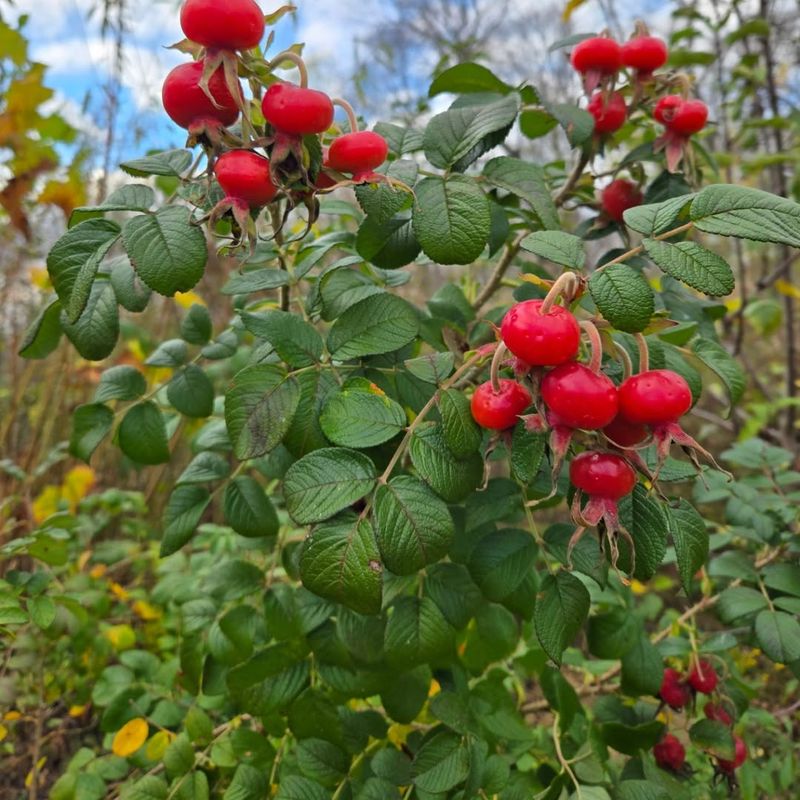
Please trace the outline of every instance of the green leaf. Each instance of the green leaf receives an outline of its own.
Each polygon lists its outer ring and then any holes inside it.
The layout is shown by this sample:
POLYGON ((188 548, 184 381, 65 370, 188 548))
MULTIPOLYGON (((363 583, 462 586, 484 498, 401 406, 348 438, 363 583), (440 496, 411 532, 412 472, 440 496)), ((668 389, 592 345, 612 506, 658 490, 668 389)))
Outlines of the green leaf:
POLYGON ((114 414, 107 406, 97 403, 79 406, 73 413, 72 428, 69 446, 70 454, 88 463, 93 453, 111 430, 114 420, 114 414))
MULTIPOLYGON (((301 776, 289 775, 281 780, 275 800, 329 800, 329 794, 321 785, 301 776)), ((270 794, 267 792, 252 796, 252 800, 261 800, 270 794)), ((249 794, 246 800, 251 800, 249 794)), ((230 800, 226 796, 223 800, 230 800)))
POLYGON ((94 397, 95 403, 102 403, 111 400, 134 400, 145 393, 147 385, 144 375, 135 368, 130 366, 122 365, 112 367, 104 371, 102 375, 94 397))
POLYGON ((161 557, 165 557, 178 551, 189 541, 194 534, 211 499, 210 493, 204 487, 189 485, 177 486, 170 496, 163 518, 163 534, 160 552, 161 557))
POLYGON ((450 389, 441 393, 438 398, 439 410, 442 420, 442 430, 445 443, 450 451, 458 458, 465 458, 477 452, 482 440, 482 432, 472 416, 469 401, 461 390, 450 389))
POLYGON ((261 313, 242 312, 242 320, 246 329, 256 336, 269 342, 283 361, 292 368, 301 368, 317 364, 322 356, 323 342, 319 333, 307 322, 295 314, 277 310, 261 313))
POLYGON ((635 755, 639 752, 649 750, 663 737, 666 727, 663 723, 657 720, 652 720, 648 722, 632 725, 627 725, 620 722, 604 722, 600 727, 602 738, 607 745, 620 752, 629 755, 635 755))
POLYGON ((760 190, 727 184, 716 184, 702 189, 693 200, 690 211, 690 217, 697 229, 709 233, 764 242, 800 247, 800 204, 760 190))
MULTIPOLYGON (((355 187, 356 197, 361 207, 367 215, 379 224, 387 222, 399 211, 410 206, 414 198, 408 192, 398 187, 382 183, 378 184, 372 183, 355 187)), ((419 170, 416 162, 408 160, 391 161, 386 167, 380 168, 376 171, 413 188, 419 170)))
POLYGON ((667 274, 708 295, 716 297, 729 294, 734 290, 735 282, 731 268, 723 258, 693 242, 686 241, 673 244, 646 238, 642 243, 649 258, 667 274))
POLYGON ((654 295, 644 276, 630 267, 620 264, 615 264, 593 273, 589 281, 589 289, 592 297, 600 312, 617 330, 633 333, 642 331, 647 327, 655 309, 654 295))
POLYGON ((400 669, 408 668, 421 664, 446 660, 453 650, 455 631, 446 620, 436 604, 429 598, 400 597, 392 606, 388 616, 384 636, 384 650, 387 661, 391 666, 400 669))
MULTIPOLYGON (((262 800, 270 794, 270 787, 267 773, 248 764, 239 764, 236 769, 232 781, 222 796, 223 800, 262 800)), ((310 795, 298 795, 288 794, 282 796, 288 800, 313 800, 310 795)), ((305 780, 301 778, 294 778, 300 781, 305 780)))
POLYGON ((211 742, 213 735, 213 722, 207 713, 198 705, 192 705, 187 712, 184 722, 184 727, 192 742, 204 746, 211 742))
POLYGON ((385 293, 363 299, 351 306, 336 320, 329 333, 327 345, 333 359, 343 361, 359 358, 369 355, 378 355, 398 350, 410 342, 417 336, 419 329, 419 322, 414 308, 406 301, 395 295, 385 293))
POLYGON ((349 759, 346 753, 339 747, 331 742, 317 738, 306 738, 297 744, 296 752, 297 762, 301 772, 308 778, 326 786, 334 786, 342 780, 348 771, 349 759))
POLYGON ((197 304, 193 304, 189 309, 186 315, 181 322, 181 337, 186 341, 192 344, 200 346, 207 344, 211 338, 213 331, 213 326, 210 314, 208 310, 205 306, 197 304))
POLYGON ((311 592, 363 614, 377 614, 381 611, 382 588, 382 566, 372 527, 368 520, 358 518, 355 514, 346 513, 315 528, 304 542, 300 556, 300 573, 304 586, 311 592))
POLYGON ((434 601, 450 624, 457 629, 463 629, 483 602, 483 595, 471 579, 467 570, 463 565, 446 562, 441 562, 427 570, 424 583, 425 593, 434 601))
POLYGON ((410 211, 402 211, 398 215, 386 220, 376 216, 368 216, 360 225, 356 239, 356 251, 361 257, 382 269, 391 270, 403 267, 413 262, 419 254, 421 247, 415 235, 410 211))
POLYGON ((587 633, 589 652, 596 657, 603 659, 619 659, 632 648, 640 633, 640 625, 637 621, 626 609, 615 608, 607 613, 597 614, 590 617, 588 622, 587 633))
POLYGON ((495 533, 491 533, 481 539, 473 550, 468 566, 472 578, 489 600, 497 602, 502 600, 514 591, 533 568, 537 552, 537 547, 532 537, 524 531, 513 529, 504 529, 495 533))
POLYGON ((519 127, 522 134, 530 139, 538 139, 548 134, 558 125, 558 121, 549 113, 543 110, 537 109, 532 110, 523 110, 519 117, 519 127))
POLYGON ((566 103, 559 103, 555 104, 545 104, 546 109, 558 122, 566 134, 571 147, 578 147, 585 143, 594 133, 594 118, 586 111, 574 105, 566 103))
POLYGON ((385 566, 396 575, 409 575, 439 560, 447 553, 455 533, 453 521, 447 506, 425 485, 411 476, 398 476, 378 487, 375 495, 374 510, 376 539, 385 566))
POLYGON ((195 757, 194 749, 188 737, 185 733, 181 733, 174 738, 167 748, 162 759, 168 776, 174 778, 186 775, 190 771, 194 765, 195 757))
POLYGON ((430 98, 442 93, 452 93, 459 94, 477 92, 493 92, 501 94, 506 94, 512 91, 511 87, 495 76, 493 72, 482 65, 471 62, 464 62, 443 71, 433 81, 427 94, 430 98))
POLYGON ((426 426, 418 428, 412 437, 409 450, 413 465, 420 476, 439 496, 449 503, 458 503, 479 486, 483 476, 483 461, 476 452, 462 460, 457 459, 447 446, 441 426, 426 426))
POLYGON ((543 459, 548 438, 546 434, 528 431, 524 422, 520 421, 514 428, 512 439, 510 462, 512 477, 522 483, 529 483, 535 479, 538 474, 543 459))
POLYGON ((450 352, 436 352, 430 354, 407 360, 403 364, 412 375, 427 383, 437 385, 443 382, 453 371, 455 360, 454 354, 450 352))
POLYGON ((175 373, 167 388, 167 397, 170 404, 183 415, 193 418, 204 418, 210 416, 214 409, 214 389, 210 380, 202 368, 195 364, 190 364, 175 373))
POLYGON ((581 271, 585 263, 585 253, 583 240, 576 236, 559 231, 537 231, 527 236, 521 243, 522 248, 554 263, 581 271))
POLYGON ((131 312, 136 313, 142 312, 147 306, 152 295, 151 289, 143 284, 133 268, 128 257, 124 255, 112 259, 108 262, 111 268, 109 277, 118 302, 122 307, 131 312))
POLYGON ((62 306, 60 300, 55 300, 46 306, 31 323, 25 332, 22 343, 18 352, 19 356, 23 358, 36 360, 45 358, 57 348, 63 331, 60 322, 62 306))
POLYGON ((407 422, 405 413, 400 405, 379 390, 373 390, 367 386, 356 383, 352 385, 346 385, 338 392, 329 396, 319 420, 322 429, 328 439, 335 444, 346 447, 363 448, 375 446, 390 440, 404 430, 407 422))
POLYGON ((469 752, 461 737, 447 730, 443 730, 436 733, 425 741, 415 756, 412 766, 412 774, 414 785, 423 791, 440 794, 449 790, 466 780, 469 773, 469 752))
POLYGON ((121 450, 132 460, 140 464, 153 465, 167 462, 170 457, 169 446, 165 423, 161 412, 155 403, 149 401, 134 406, 126 413, 118 429, 118 439, 121 450))
POLYGON ((800 659, 800 622, 794 617, 784 612, 768 610, 763 610, 757 616, 755 622, 755 634, 761 648, 768 657, 774 662, 787 664, 800 659))
POLYGON ((95 206, 81 206, 74 209, 70 218, 70 227, 75 226, 76 219, 89 215, 114 211, 132 211, 147 212, 155 201, 155 193, 151 187, 143 184, 128 184, 122 186, 114 191, 101 203, 95 206))
POLYGON ((92 285, 89 298, 79 318, 74 322, 70 322, 62 310, 60 322, 63 331, 82 357, 91 361, 102 361, 114 351, 119 333, 119 314, 115 295, 111 286, 107 281, 97 281, 92 285))
POLYGON ((47 269, 56 292, 61 301, 64 313, 68 321, 73 323, 79 318, 86 307, 100 263, 117 240, 120 234, 120 228, 116 223, 102 219, 92 219, 84 222, 69 230, 54 244, 47 257, 47 269))
POLYGON ((258 365, 243 369, 234 377, 225 395, 225 421, 236 456, 241 460, 258 457, 275 449, 281 441, 292 423, 300 398, 300 388, 296 379, 275 366, 267 365, 258 365))
POLYGON ((728 392, 730 402, 733 407, 740 401, 746 387, 746 376, 738 362, 734 360, 724 347, 711 339, 703 338, 697 338, 691 342, 691 348, 694 353, 704 364, 721 378, 728 392))
POLYGON ((554 575, 548 575, 543 581, 538 595, 534 613, 534 623, 538 639, 547 655, 560 666, 562 653, 575 637, 588 614, 590 603, 589 593, 579 579, 564 571, 560 571, 554 575))
POLYGON ((155 366, 176 368, 187 362, 188 358, 188 348, 186 342, 180 339, 171 339, 161 343, 145 361, 145 366, 155 366))
POLYGON ((556 231, 562 226, 548 186, 543 168, 536 164, 506 156, 501 156, 491 160, 484 166, 483 175, 489 183, 498 188, 511 193, 528 203, 537 216, 543 228, 556 231))
POLYGON ((441 169, 452 169, 457 172, 462 171, 484 153, 501 143, 507 135, 516 118, 519 106, 519 97, 514 93, 489 103, 470 105, 450 109, 433 117, 429 122, 424 133, 424 148, 426 157, 432 165, 441 169))
POLYGON ((645 780, 624 780, 619 784, 617 796, 619 800, 670 800, 671 795, 666 789, 653 781, 645 780))
POLYGON ((284 270, 273 268, 263 268, 232 275, 220 292, 225 295, 243 295, 286 286, 291 282, 291 276, 284 270))
POLYGON ((681 499, 676 507, 670 507, 668 511, 670 522, 670 529, 676 555, 678 570, 684 590, 689 594, 694 576, 699 569, 705 564, 709 550, 709 538, 703 518, 687 500, 681 499))
MULTIPOLYGON (((637 484, 632 494, 620 501, 620 515, 624 525, 630 532, 635 548, 635 569, 632 575, 641 581, 649 580, 657 571, 666 553, 669 522, 663 505, 650 494, 642 484, 637 484)), ((623 537, 619 540, 620 552, 620 566, 624 569, 630 570, 630 546, 623 537)))
POLYGON ((411 128, 403 127, 390 123, 380 122, 375 125, 374 130, 386 139, 391 152, 399 156, 404 154, 422 149, 423 145, 423 133, 411 128))
POLYGON ((777 563, 766 566, 762 572, 764 583, 767 587, 785 593, 800 597, 800 566, 795 563, 777 563))
POLYGON ((189 167, 193 159, 193 155, 190 151, 183 149, 175 149, 151 154, 143 158, 125 162, 120 165, 124 171, 135 177, 155 175, 170 177, 178 177, 189 167))
POLYGON ((644 204, 627 209, 623 214, 625 223, 629 228, 649 237, 661 235, 677 227, 688 219, 688 208, 695 195, 691 194, 683 194, 676 197, 672 197, 662 202, 644 204))
POLYGON ((27 609, 31 619, 38 628, 45 630, 50 627, 56 616, 56 606, 53 600, 47 595, 39 595, 29 599, 27 603, 27 609))
POLYGON ((296 459, 311 451, 329 445, 320 425, 320 416, 329 395, 339 388, 332 370, 313 370, 297 376, 300 389, 300 399, 292 424, 284 438, 284 445, 296 459))
POLYGON ((734 760, 734 740, 730 728, 721 722, 709 719, 702 719, 692 725, 689 731, 689 735, 693 744, 712 755, 727 760, 734 760))
POLYGON ((276 536, 279 528, 279 521, 275 510, 261 485, 250 476, 238 476, 231 481, 226 488, 223 505, 225 519, 228 525, 242 536, 255 538, 276 536))
POLYGON ((434 262, 442 264, 470 264, 483 252, 489 237, 491 221, 488 199, 474 178, 461 175, 454 175, 448 178, 428 177, 422 180, 416 188, 416 198, 413 217, 413 228, 425 254, 434 262))
POLYGON ((630 696, 647 695, 658 695, 662 683, 664 670, 663 659, 658 650, 646 635, 642 633, 636 639, 632 647, 625 652, 621 660, 622 671, 621 676, 621 687, 623 693, 630 696))
POLYGON ((768 607, 767 600, 761 592, 750 588, 737 586, 727 588, 720 594, 717 608, 720 618, 727 624, 732 624, 745 617, 750 616, 768 607))
POLYGON ((168 787, 164 779, 159 776, 144 776, 131 785, 125 788, 121 794, 121 800, 166 800, 168 793, 168 787))
POLYGON ((122 239, 127 253, 138 275, 149 288, 165 296, 172 296, 177 292, 187 292, 195 286, 203 275, 207 259, 207 244, 202 228, 192 222, 189 209, 182 206, 167 206, 152 214, 138 215, 128 220, 122 230, 122 239))
POLYGON ((193 484, 214 482, 222 480, 230 474, 230 466, 226 458, 216 453, 208 451, 203 451, 193 458, 190 463, 176 481, 177 484, 193 484))
POLYGON ((325 448, 309 453, 291 466, 285 475, 283 490, 287 511, 298 524, 306 524, 325 520, 351 505, 371 492, 375 485, 376 473, 374 465, 368 457, 356 451, 344 448, 325 448))

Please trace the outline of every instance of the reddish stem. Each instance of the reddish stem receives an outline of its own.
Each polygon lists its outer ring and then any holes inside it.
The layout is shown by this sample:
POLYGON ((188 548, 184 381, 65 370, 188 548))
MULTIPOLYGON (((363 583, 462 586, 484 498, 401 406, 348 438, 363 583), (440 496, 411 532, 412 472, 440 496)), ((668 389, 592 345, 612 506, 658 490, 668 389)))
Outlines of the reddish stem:
POLYGON ((282 61, 289 61, 297 67, 300 75, 300 88, 307 88, 308 84, 308 72, 304 60, 298 54, 291 51, 284 51, 271 60, 268 65, 270 70, 274 70, 282 61))
POLYGON ((638 372, 641 373, 649 371, 649 348, 645 337, 641 333, 637 333, 635 336, 639 353, 639 365, 638 372))
POLYGON ((358 132, 359 128, 356 114, 351 104, 345 100, 340 98, 336 98, 332 100, 332 105, 341 107, 346 113, 352 133, 358 132))
POLYGON ((490 378, 494 392, 498 394, 501 390, 501 386, 499 378, 499 371, 501 367, 502 361, 507 352, 507 348, 503 342, 499 342, 494 354, 490 369, 490 378))
POLYGON ((576 275, 571 272, 565 272, 555 281, 542 303, 539 314, 546 315, 559 298, 564 295, 568 302, 571 300, 574 294, 577 281, 576 275))
POLYGON ((603 349, 601 336, 596 326, 590 321, 581 321, 580 326, 587 335, 590 343, 591 351, 591 356, 589 364, 590 369, 595 373, 599 373, 602 363, 603 349))

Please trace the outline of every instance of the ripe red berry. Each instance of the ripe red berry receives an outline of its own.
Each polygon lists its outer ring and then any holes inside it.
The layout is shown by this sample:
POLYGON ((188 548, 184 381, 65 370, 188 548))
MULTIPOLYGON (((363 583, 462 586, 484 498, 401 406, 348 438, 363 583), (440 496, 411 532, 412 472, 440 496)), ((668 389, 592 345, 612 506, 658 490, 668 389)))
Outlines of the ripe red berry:
POLYGON ((328 152, 328 166, 337 171, 352 174, 356 177, 367 175, 383 164, 388 155, 388 145, 384 137, 373 131, 361 131, 342 135, 333 141, 328 152))
POLYGON ((715 689, 719 680, 718 676, 710 661, 701 658, 693 667, 689 674, 688 679, 689 684, 698 692, 706 694, 711 694, 715 689))
POLYGON ((734 760, 730 761, 722 759, 718 759, 718 764, 721 770, 726 773, 731 774, 747 760, 747 747, 744 741, 741 737, 734 735, 734 746, 735 751, 734 760))
POLYGON ((657 37, 649 36, 638 36, 622 44, 622 58, 624 65, 641 73, 648 74, 661 67, 666 63, 668 56, 668 50, 664 41, 657 37))
POLYGON ((683 377, 670 370, 661 369, 648 371, 632 376, 622 383, 619 390, 620 413, 630 422, 646 425, 657 425, 676 421, 688 411, 692 403, 691 390, 683 377))
POLYGON ((615 74, 622 66, 622 52, 619 44, 612 39, 605 37, 592 37, 579 42, 572 50, 570 60, 574 69, 580 73, 597 72, 606 75, 615 74))
POLYGON ((213 73, 209 82, 209 90, 219 107, 215 106, 199 86, 205 63, 201 60, 176 66, 167 76, 162 87, 162 100, 164 108, 169 117, 179 126, 186 129, 205 120, 210 121, 226 127, 233 124, 239 116, 239 109, 226 84, 223 69, 219 68, 213 73))
POLYGON ((254 0, 186 0, 180 11, 180 21, 182 29, 188 39, 205 47, 226 50, 246 50, 257 46, 263 37, 265 29, 264 14, 254 0))
POLYGON ((645 198, 637 185, 625 179, 616 179, 603 189, 601 196, 601 206, 607 217, 618 222, 623 222, 624 212, 628 209, 640 205, 645 198))
POLYGON ((322 133, 328 129, 332 123, 334 115, 334 107, 329 97, 321 91, 305 88, 288 83, 280 82, 269 86, 262 101, 262 111, 266 120, 278 131, 297 136, 322 133))
POLYGON ((576 319, 568 309, 558 305, 553 305, 546 314, 541 314, 542 300, 529 300, 514 305, 506 314, 501 325, 501 334, 504 344, 514 355, 531 366, 555 366, 573 360, 577 355, 580 345, 580 328, 576 319))
POLYGON ((231 150, 220 156, 214 167, 215 175, 226 196, 244 201, 251 208, 263 207, 275 197, 277 189, 270 177, 270 163, 268 159, 249 150, 231 150))
POLYGON ((662 701, 675 710, 679 710, 689 705, 692 696, 689 688, 677 671, 671 668, 665 668, 661 688, 659 692, 659 696, 662 701))
POLYGON ((671 132, 679 136, 686 137, 698 132, 704 128, 708 117, 708 107, 701 100, 686 100, 678 95, 668 95, 660 99, 655 106, 653 114, 654 118, 663 125, 671 132))
POLYGON ((620 456, 613 454, 587 451, 576 456, 570 464, 570 480, 573 485, 589 496, 617 500, 629 494, 636 484, 636 474, 627 462, 620 456))
POLYGON ((548 408, 555 412, 565 425, 575 428, 590 430, 600 429, 612 422, 618 411, 618 395, 616 387, 608 377, 601 373, 595 373, 588 367, 578 362, 559 365, 545 376, 541 384, 541 395, 548 408))
POLYGON ((511 379, 500 379, 500 391, 496 392, 490 380, 482 384, 475 390, 471 400, 471 409, 473 418, 482 427, 495 430, 503 430, 516 424, 518 417, 530 404, 532 399, 530 394, 522 385, 511 379))
POLYGON ((587 107, 588 111, 595 119, 594 132, 600 135, 607 135, 613 133, 623 126, 627 117, 627 108, 624 99, 620 93, 614 92, 608 98, 603 91, 597 91, 592 96, 587 107))
POLYGON ((709 719, 721 722, 726 725, 730 726, 733 722, 733 718, 721 704, 716 704, 712 702, 705 703, 704 710, 705 716, 709 719))
POLYGON ((676 772, 681 770, 685 762, 685 749, 679 740, 673 734, 665 734, 661 741, 654 746, 653 750, 656 763, 663 769, 668 769, 676 772))
POLYGON ((608 439, 613 443, 624 448, 631 448, 645 440, 648 434, 647 428, 643 425, 630 422, 618 413, 614 420, 608 425, 603 428, 603 432, 608 439))

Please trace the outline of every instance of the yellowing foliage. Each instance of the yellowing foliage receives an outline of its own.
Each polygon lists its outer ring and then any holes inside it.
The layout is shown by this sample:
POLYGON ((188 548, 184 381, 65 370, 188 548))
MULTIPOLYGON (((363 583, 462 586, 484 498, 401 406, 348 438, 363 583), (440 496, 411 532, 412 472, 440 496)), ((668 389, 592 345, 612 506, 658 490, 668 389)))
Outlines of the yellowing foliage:
POLYGON ((112 745, 112 752, 116 755, 122 757, 126 757, 131 755, 137 751, 144 743, 147 738, 149 730, 148 723, 142 718, 136 718, 127 723, 115 734, 112 745))

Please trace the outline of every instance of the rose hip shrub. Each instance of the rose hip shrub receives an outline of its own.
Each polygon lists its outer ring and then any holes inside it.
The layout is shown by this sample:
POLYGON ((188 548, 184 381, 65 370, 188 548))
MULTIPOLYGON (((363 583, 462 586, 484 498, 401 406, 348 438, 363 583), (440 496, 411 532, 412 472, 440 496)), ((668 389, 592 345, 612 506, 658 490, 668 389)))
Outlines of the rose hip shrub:
MULTIPOLYGON (((151 350, 146 363, 170 371, 166 380, 151 383, 135 365, 118 363, 104 371, 94 401, 74 410, 69 453, 86 462, 105 447, 121 449, 128 469, 156 469, 154 487, 169 495, 160 528, 159 563, 148 597, 165 619, 101 671, 91 698, 107 754, 80 751, 54 791, 54 797, 122 797, 334 798, 722 797, 751 766, 743 717, 754 694, 738 653, 756 645, 768 659, 796 670, 800 659, 796 518, 787 453, 757 440, 722 454, 731 476, 697 440, 693 410, 712 391, 715 403, 739 404, 746 385, 743 370, 719 342, 715 326, 735 279, 716 248, 724 237, 744 237, 766 247, 800 245, 800 205, 755 189, 717 183, 697 153, 707 116, 686 75, 659 71, 668 54, 640 25, 627 46, 601 34, 573 44, 575 103, 537 109, 577 151, 571 172, 499 154, 496 149, 539 97, 532 84, 514 88, 475 63, 455 66, 437 75, 430 92, 457 95, 449 108, 417 126, 382 122, 365 131, 349 104, 308 87, 307 69, 294 50, 265 56, 253 3, 189 2, 180 17, 198 65, 171 74, 164 95, 168 113, 188 134, 188 148, 156 152, 121 166, 134 179, 99 205, 78 209, 47 259, 56 295, 31 327, 23 351, 40 357, 52 351, 63 333, 85 360, 103 361, 114 353, 121 326, 149 303, 193 290, 203 296, 151 350), (453 267, 452 280, 415 305, 415 284, 432 263, 453 267), (715 542, 691 498, 707 507, 725 502, 726 523, 715 542), (697 616, 715 608, 726 630, 702 631, 697 616), (736 536, 758 542, 756 558, 738 550, 736 536), (648 590, 651 584, 670 588, 669 606, 648 590), (192 460, 174 455, 187 440, 192 460)), ((18 575, 6 590, 25 622, 43 587, 18 575)), ((81 531, 56 515, 38 530, 59 539, 81 531)), ((53 590, 64 615, 78 612, 53 590)))

